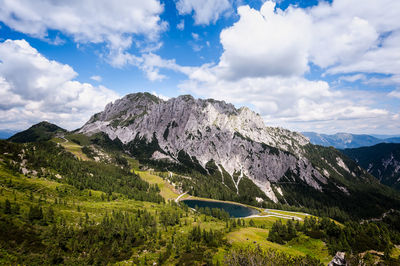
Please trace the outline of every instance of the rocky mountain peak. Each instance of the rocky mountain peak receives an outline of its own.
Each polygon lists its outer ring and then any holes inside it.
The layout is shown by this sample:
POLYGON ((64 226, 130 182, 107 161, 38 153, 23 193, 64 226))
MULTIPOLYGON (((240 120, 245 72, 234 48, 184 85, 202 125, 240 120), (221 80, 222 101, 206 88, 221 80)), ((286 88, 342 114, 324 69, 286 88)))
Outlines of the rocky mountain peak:
POLYGON ((225 102, 212 99, 196 99, 189 95, 184 95, 164 101, 148 93, 137 93, 128 95, 114 102, 107 105, 104 111, 95 115, 80 129, 80 133, 91 135, 100 132, 104 132, 112 139, 118 139, 135 154, 145 146, 147 159, 156 160, 165 160, 174 163, 182 163, 183 157, 186 164, 189 161, 206 171, 208 163, 212 162, 221 174, 222 178, 231 178, 239 194, 239 184, 242 178, 249 178, 263 191, 268 198, 274 201, 278 201, 279 186, 273 186, 270 182, 279 182, 282 178, 287 179, 297 178, 315 189, 320 190, 327 182, 329 175, 324 171, 316 169, 307 158, 306 145, 310 143, 303 135, 285 129, 266 126, 261 116, 246 107, 237 108, 233 105, 225 102))

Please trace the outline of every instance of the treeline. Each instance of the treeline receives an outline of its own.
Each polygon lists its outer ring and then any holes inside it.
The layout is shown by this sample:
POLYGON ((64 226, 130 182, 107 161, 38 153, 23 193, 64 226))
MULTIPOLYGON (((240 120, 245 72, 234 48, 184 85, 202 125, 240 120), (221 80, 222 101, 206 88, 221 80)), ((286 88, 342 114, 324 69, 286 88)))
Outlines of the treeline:
POLYGON ((224 210, 219 208, 213 208, 205 207, 198 208, 196 205, 195 210, 202 214, 204 214, 207 216, 211 216, 221 220, 227 221, 230 217, 229 213, 224 210))
POLYGON ((341 251, 358 254, 370 250, 374 250, 384 252, 385 258, 389 258, 391 251, 395 244, 400 244, 400 233, 390 230, 386 224, 382 222, 367 222, 363 223, 347 222, 342 227, 328 218, 323 218, 305 217, 303 224, 290 220, 285 224, 280 220, 276 221, 269 232, 268 240, 280 244, 284 244, 297 236, 299 231, 315 239, 321 239, 326 243, 331 254, 334 255, 337 251, 341 251))
MULTIPOLYGON (((23 227, 19 227, 10 220, 3 217, 0 218, 0 235, 2 238, 6 237, 10 246, 6 247, 9 253, 14 255, 9 262, 12 263, 29 265, 48 264, 71 264, 76 265, 99 264, 103 265, 123 260, 128 259, 132 256, 132 248, 140 246, 157 238, 158 232, 156 218, 147 211, 138 210, 135 214, 120 212, 114 212, 109 215, 105 215, 101 222, 96 222, 90 218, 88 214, 76 226, 69 224, 63 219, 56 223, 52 223, 47 226, 35 227, 26 223, 23 227), (11 231, 12 235, 8 235, 11 231)), ((35 220, 42 219, 42 208, 35 210, 35 220)), ((34 217, 29 214, 30 219, 34 217)))
POLYGON ((0 263, 28 265, 50 264, 87 265, 106 265, 129 259, 133 264, 152 264, 155 260, 159 265, 168 264, 172 261, 177 261, 181 264, 191 265, 200 262, 211 265, 215 248, 226 246, 224 238, 225 230, 205 229, 201 227, 200 216, 195 216, 196 225, 191 226, 188 222, 188 213, 173 202, 163 205, 162 209, 151 213, 146 210, 139 209, 132 211, 113 211, 104 215, 100 220, 97 214, 89 213, 81 213, 78 221, 71 222, 71 217, 61 214, 60 210, 64 207, 57 204, 65 204, 62 199, 51 205, 42 203, 36 198, 29 208, 21 213, 15 209, 16 203, 8 200, 0 204, 0 253, 7 257, 0 258, 0 263), (156 255, 157 259, 137 256, 134 254, 143 254, 143 250, 156 255), (188 228, 188 231, 182 231, 183 227, 188 228))
POLYGON ((69 184, 81 190, 86 189, 90 189, 102 191, 110 195, 114 192, 122 194, 131 199, 154 202, 159 203, 165 201, 159 193, 159 189, 157 185, 151 185, 135 174, 130 172, 128 168, 115 166, 115 165, 90 161, 80 161, 63 148, 51 142, 30 143, 24 145, 11 143, 4 141, 0 141, 0 150, 3 154, 6 153, 5 160, 6 165, 15 171, 20 172, 22 162, 26 163, 23 167, 36 171, 37 176, 55 180, 56 181, 69 184), (57 177, 54 173, 62 175, 57 177))

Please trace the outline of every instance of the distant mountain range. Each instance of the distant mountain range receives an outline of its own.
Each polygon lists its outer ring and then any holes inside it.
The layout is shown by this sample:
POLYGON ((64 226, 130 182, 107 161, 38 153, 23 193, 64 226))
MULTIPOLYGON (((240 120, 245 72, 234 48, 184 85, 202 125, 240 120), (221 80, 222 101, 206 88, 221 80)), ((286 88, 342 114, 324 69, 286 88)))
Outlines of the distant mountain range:
POLYGON ((390 143, 383 143, 368 147, 363 147, 359 148, 347 149, 342 150, 343 153, 351 158, 357 162, 361 166, 374 176, 379 179, 382 184, 385 184, 400 190, 400 144, 390 143))
POLYGON ((303 135, 309 139, 312 144, 320 145, 325 146, 332 146, 339 149, 354 148, 362 147, 367 146, 372 146, 381 143, 400 143, 400 136, 369 135, 362 135, 347 133, 337 133, 332 135, 315 133, 316 132, 302 132, 303 135))
POLYGON ((0 139, 7 139, 16 133, 18 131, 8 130, 1 130, 0 133, 0 139))

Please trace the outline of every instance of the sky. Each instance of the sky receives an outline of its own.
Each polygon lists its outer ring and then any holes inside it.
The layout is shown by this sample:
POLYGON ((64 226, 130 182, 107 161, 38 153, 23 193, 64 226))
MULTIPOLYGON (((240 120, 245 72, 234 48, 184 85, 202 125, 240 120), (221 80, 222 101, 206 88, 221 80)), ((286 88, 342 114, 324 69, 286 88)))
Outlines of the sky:
POLYGON ((400 0, 335 0, 331 1, 299 0, 266 1, 256 0, 79 0, 61 1, 53 0, 0 0, 0 130, 22 130, 35 123, 45 120, 70 130, 79 128, 95 113, 103 110, 106 104, 131 93, 146 91, 165 99, 188 93, 198 98, 212 98, 232 103, 237 107, 247 106, 262 116, 267 126, 277 126, 297 131, 312 131, 322 133, 348 132, 362 134, 400 134, 400 0))

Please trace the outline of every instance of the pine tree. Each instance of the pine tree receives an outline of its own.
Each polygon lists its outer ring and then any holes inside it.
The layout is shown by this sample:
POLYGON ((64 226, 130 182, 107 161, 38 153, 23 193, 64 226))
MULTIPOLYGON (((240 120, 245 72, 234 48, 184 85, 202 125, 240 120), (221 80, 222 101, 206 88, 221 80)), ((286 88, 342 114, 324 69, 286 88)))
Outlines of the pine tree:
POLYGON ((250 219, 249 224, 250 227, 254 227, 255 225, 254 221, 252 220, 254 219, 250 219))
POLYGON ((5 201, 5 206, 4 213, 7 214, 11 214, 11 204, 9 200, 7 198, 5 201))
POLYGON ((54 211, 52 207, 50 206, 47 212, 47 220, 50 222, 54 222, 54 211))

